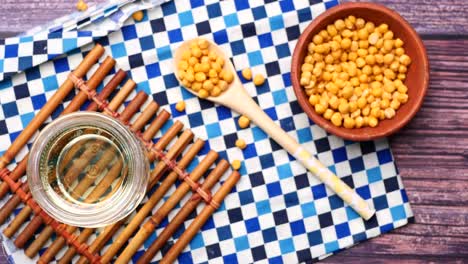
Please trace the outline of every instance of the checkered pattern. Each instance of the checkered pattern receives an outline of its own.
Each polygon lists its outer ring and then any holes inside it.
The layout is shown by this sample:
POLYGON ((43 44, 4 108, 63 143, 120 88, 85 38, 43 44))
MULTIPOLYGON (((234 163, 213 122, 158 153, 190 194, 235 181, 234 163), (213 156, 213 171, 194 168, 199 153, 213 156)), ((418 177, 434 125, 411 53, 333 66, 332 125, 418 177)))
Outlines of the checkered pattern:
POLYGON ((0 81, 10 78, 16 74, 24 71, 47 61, 54 59, 59 55, 71 52, 76 49, 108 35, 109 33, 121 28, 123 24, 134 12, 161 4, 168 0, 153 0, 149 3, 132 0, 122 0, 117 3, 106 4, 94 6, 84 13, 75 13, 70 16, 60 18, 49 24, 37 27, 17 37, 0 40, 0 81))
MULTIPOLYGON (((298 104, 291 87, 290 72, 291 55, 300 34, 312 19, 328 8, 338 4, 336 0, 324 1, 315 0, 253 1, 178 0, 177 4, 169 2, 148 11, 141 22, 127 21, 120 29, 98 40, 117 61, 118 66, 126 70, 138 84, 138 89, 152 94, 155 100, 193 131, 197 136, 208 140, 202 156, 211 148, 228 160, 243 159, 240 181, 218 210, 179 257, 180 263, 203 262, 249 263, 253 262, 288 263, 316 260, 370 238, 404 225, 412 219, 412 213, 388 144, 387 140, 359 143, 349 142, 328 134, 309 120, 298 104), (228 109, 197 98, 180 87, 173 74, 172 55, 181 42, 197 36, 213 39, 230 56, 237 70, 250 67, 254 73, 261 73, 268 78, 263 86, 256 87, 250 82, 245 82, 245 87, 266 113, 304 147, 317 155, 320 160, 378 210, 373 218, 365 222, 347 205, 313 176, 255 125, 247 129, 240 129, 237 124, 238 115, 228 109), (183 99, 188 105, 183 113, 175 112, 175 103, 183 99), (235 140, 239 137, 245 139, 248 147, 242 151, 235 147, 235 140)), ((29 69, 0 83, 0 150, 4 152, 18 134, 64 80, 69 72, 81 61, 88 45, 69 54, 29 69)), ((80 47, 80 34, 87 34, 88 41, 92 41, 95 34, 70 31, 54 39, 47 39, 44 45, 51 47, 49 41, 65 42, 65 36, 75 35, 77 41, 72 44, 80 47)), ((148 247, 175 214, 175 210, 145 243, 143 248, 135 255, 134 260, 148 247)), ((16 252, 9 239, 4 244, 17 263, 28 263, 20 250, 16 252)), ((195 217, 194 213, 174 236, 175 241, 195 217)), ((13 52, 10 58, 17 59, 21 55, 13 52)), ((158 261, 163 256, 159 252, 153 260, 158 261)), ((167 252, 173 240, 161 252, 167 252)), ((197 165, 196 160, 189 169, 197 165)), ((23 149, 19 157, 26 153, 23 149)))

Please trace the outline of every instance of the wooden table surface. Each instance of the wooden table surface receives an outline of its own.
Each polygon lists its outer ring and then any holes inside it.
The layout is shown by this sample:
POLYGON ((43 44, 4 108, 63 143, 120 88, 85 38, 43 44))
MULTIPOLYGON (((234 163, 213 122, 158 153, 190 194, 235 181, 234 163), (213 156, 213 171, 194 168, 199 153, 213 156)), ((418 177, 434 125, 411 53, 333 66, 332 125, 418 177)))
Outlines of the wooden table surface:
MULTIPOLYGON (((376 0, 396 10, 413 25, 424 41, 430 61, 430 88, 421 110, 408 126, 390 139, 392 148, 415 215, 415 223, 360 244, 329 258, 323 261, 329 263, 370 262, 375 263, 399 261, 403 263, 414 262, 468 262, 468 0, 376 0)), ((0 37, 12 36, 47 21, 74 11, 75 0, 2 0, 0 4, 0 37)), ((6 262, 5 256, 0 254, 0 262, 6 262)), ((87 1, 91 4, 105 0, 87 1)))

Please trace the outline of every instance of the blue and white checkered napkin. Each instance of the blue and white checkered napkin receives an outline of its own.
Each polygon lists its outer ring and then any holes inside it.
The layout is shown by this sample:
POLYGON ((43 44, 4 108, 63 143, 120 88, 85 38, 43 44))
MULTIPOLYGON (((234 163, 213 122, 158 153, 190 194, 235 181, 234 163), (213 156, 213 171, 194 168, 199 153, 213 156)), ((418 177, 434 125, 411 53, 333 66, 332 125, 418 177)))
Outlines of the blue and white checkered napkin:
MULTIPOLYGON (((253 1, 178 0, 177 4, 169 2, 146 12, 142 22, 127 20, 120 29, 113 30, 75 31, 77 27, 67 26, 73 30, 47 30, 31 37, 22 37, 6 40, 0 47, 0 54, 5 54, 0 63, 5 79, 0 84, 0 150, 4 151, 68 75, 69 71, 77 66, 91 45, 72 50, 95 40, 104 46, 108 54, 116 58, 118 67, 128 71, 138 85, 138 89, 151 93, 156 101, 193 130, 197 136, 208 140, 209 147, 228 160, 243 159, 241 180, 219 209, 205 225, 179 258, 179 262, 248 263, 253 262, 292 263, 318 259, 406 224, 412 219, 412 213, 387 141, 353 143, 330 135, 310 121, 298 104, 291 87, 290 74, 291 55, 299 35, 312 19, 328 8, 337 4, 336 0, 322 2, 318 0, 253 1), (318 158, 377 209, 376 216, 365 223, 355 212, 283 150, 255 125, 241 130, 237 125, 238 115, 230 110, 196 98, 179 86, 172 71, 172 55, 181 42, 197 36, 213 39, 231 57, 238 71, 250 66, 254 73, 261 73, 268 78, 263 86, 255 87, 251 82, 245 83, 246 89, 271 118, 307 149, 317 154, 318 158), (175 103, 183 99, 188 104, 184 113, 175 112, 175 103), (245 139, 248 145, 244 151, 239 150, 234 143, 238 137, 245 139), (63 51, 68 52, 67 56, 59 56, 63 51)), ((3 242, 13 259, 20 263, 26 263, 22 251, 16 251, 10 240, 3 242)), ((146 242, 136 255, 134 260, 150 245, 176 212, 172 212, 169 217, 146 242)), ((106 24, 106 18, 91 23, 83 29, 106 24)), ((175 241, 183 231, 183 227, 174 236, 175 241)), ((170 241, 163 251, 167 251, 174 242, 170 241)), ((194 216, 185 223, 186 228, 194 216)), ((162 258, 160 252, 154 260, 162 258)), ((26 148, 18 156, 25 155, 26 148)), ((115 12, 126 13, 117 8, 115 12)))

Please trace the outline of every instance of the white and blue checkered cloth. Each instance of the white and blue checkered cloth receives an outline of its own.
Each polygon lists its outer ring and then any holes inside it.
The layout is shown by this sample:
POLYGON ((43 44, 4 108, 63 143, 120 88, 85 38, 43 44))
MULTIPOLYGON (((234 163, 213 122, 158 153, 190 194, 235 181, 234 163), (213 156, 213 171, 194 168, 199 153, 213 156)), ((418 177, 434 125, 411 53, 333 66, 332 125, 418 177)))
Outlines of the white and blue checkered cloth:
MULTIPOLYGON (((222 158, 243 160, 240 181, 218 210, 179 257, 180 263, 252 263, 293 263, 318 260, 333 253, 406 224, 414 218, 387 140, 357 143, 346 141, 327 133, 310 121, 298 104, 291 86, 290 73, 291 55, 300 34, 312 19, 339 2, 335 0, 315 0, 253 1, 178 0, 168 2, 147 11, 142 21, 124 20, 133 11, 160 1, 122 1, 117 5, 93 11, 93 15, 70 22, 34 30, 34 34, 3 40, 0 45, 0 151, 4 151, 65 79, 71 69, 75 68, 95 41, 103 45, 108 54, 116 58, 118 67, 125 69, 138 84, 138 89, 153 95, 154 100, 208 143, 201 156, 205 155, 210 148, 220 153, 222 158), (197 98, 179 86, 173 72, 172 55, 181 42, 198 36, 213 39, 231 58, 238 72, 249 66, 254 72, 267 76, 265 84, 257 88, 251 82, 245 83, 246 89, 272 119, 310 151, 376 208, 377 214, 368 221, 364 221, 336 195, 311 175, 297 162, 255 125, 241 130, 237 125, 238 115, 228 109, 197 98), (235 140, 239 137, 246 140, 247 148, 242 151, 235 147, 235 140), (175 111, 175 103, 183 99, 187 105, 185 112, 175 111)), ((14 248, 11 240, 5 240, 4 244, 12 260, 18 263, 29 263, 22 251, 14 248)), ((144 244, 133 260, 137 259, 163 229, 175 214, 175 210, 144 244)), ((158 261, 194 218, 194 213, 154 259, 158 261)), ((27 152, 25 147, 19 154, 17 161, 27 152)), ((60 111, 56 111, 51 118, 56 118, 60 111)), ((65 106, 73 95, 66 97, 65 106)))

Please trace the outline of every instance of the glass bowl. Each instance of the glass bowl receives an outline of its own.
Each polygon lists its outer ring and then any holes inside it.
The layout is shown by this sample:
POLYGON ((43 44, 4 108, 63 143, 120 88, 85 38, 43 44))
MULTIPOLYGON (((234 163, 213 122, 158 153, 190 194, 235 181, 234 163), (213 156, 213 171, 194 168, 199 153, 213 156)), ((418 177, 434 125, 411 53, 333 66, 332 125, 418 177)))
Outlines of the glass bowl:
POLYGON ((114 223, 122 219, 134 211, 145 195, 149 172, 149 163, 143 145, 125 125, 113 118, 100 113, 90 112, 80 112, 66 115, 53 121, 40 132, 31 149, 28 162, 27 173, 28 183, 33 197, 43 210, 58 221, 74 226, 85 227, 100 227, 114 223))

